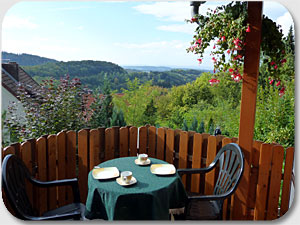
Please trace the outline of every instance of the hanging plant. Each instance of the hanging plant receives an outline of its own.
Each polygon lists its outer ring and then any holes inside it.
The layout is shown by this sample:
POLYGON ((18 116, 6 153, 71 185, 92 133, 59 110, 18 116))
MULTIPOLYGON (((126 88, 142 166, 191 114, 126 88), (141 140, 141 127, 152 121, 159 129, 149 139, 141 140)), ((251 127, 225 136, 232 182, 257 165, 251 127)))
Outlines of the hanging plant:
MULTIPOLYGON (((193 23, 197 22, 198 26, 195 31, 191 45, 186 51, 198 55, 198 61, 201 65, 203 61, 203 55, 206 48, 212 45, 212 50, 210 54, 214 67, 214 73, 213 77, 210 81, 210 85, 219 84, 218 76, 221 74, 216 72, 229 72, 230 75, 235 82, 240 82, 243 78, 243 72, 242 70, 244 61, 246 41, 245 43, 246 34, 252 31, 253 28, 247 24, 247 2, 231 2, 230 4, 218 7, 215 10, 209 9, 206 16, 202 15, 197 15, 186 22, 193 23)), ((280 72, 279 67, 283 65, 286 61, 283 57, 284 55, 284 47, 282 30, 277 26, 275 22, 264 16, 262 22, 262 40, 261 44, 262 58, 264 63, 267 63, 268 67, 267 70, 271 81, 278 83, 279 82, 278 88, 284 93, 284 88, 283 83, 280 79, 280 72)))

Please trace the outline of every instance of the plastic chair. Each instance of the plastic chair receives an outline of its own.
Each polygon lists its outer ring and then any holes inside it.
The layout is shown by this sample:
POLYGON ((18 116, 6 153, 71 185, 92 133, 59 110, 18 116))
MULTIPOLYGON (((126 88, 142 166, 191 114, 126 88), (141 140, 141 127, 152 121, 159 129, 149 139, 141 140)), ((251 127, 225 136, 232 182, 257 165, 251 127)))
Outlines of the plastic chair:
POLYGON ((224 200, 232 195, 236 190, 242 176, 244 169, 244 159, 243 154, 239 146, 234 143, 230 143, 225 146, 219 151, 214 160, 207 168, 193 169, 195 168, 187 169, 179 169, 177 170, 180 175, 187 174, 207 173, 215 168, 218 161, 220 166, 218 178, 215 185, 214 190, 212 195, 201 195, 194 193, 188 193, 188 198, 183 215, 177 217, 178 219, 193 220, 221 220, 223 213, 223 204, 224 200))
POLYGON ((38 221, 43 220, 58 220, 73 219, 77 220, 82 219, 85 207, 84 205, 80 203, 80 197, 79 193, 78 182, 76 178, 72 179, 68 179, 44 182, 35 179, 31 176, 29 171, 26 167, 22 160, 16 156, 10 154, 5 157, 2 164, 2 186, 5 192, 7 199, 17 218, 24 220, 34 220, 38 221), (48 187, 70 185, 72 186, 74 201, 74 203, 49 211, 45 213, 40 217, 37 212, 33 207, 29 200, 26 190, 26 181, 30 181, 34 185, 40 187, 48 187))

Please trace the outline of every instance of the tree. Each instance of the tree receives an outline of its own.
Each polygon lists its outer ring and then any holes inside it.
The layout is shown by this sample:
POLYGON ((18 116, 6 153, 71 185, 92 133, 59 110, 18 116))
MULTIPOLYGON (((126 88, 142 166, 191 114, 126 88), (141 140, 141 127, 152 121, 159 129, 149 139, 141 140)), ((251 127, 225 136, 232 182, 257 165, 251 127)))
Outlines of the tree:
POLYGON ((110 119, 110 126, 117 126, 122 127, 126 126, 126 121, 125 123, 124 116, 122 110, 119 110, 115 107, 114 106, 112 117, 110 119))
POLYGON ((193 121, 189 129, 189 130, 193 131, 197 131, 198 123, 197 119, 194 115, 193 121))
POLYGON ((55 84, 54 80, 45 80, 41 85, 41 89, 37 90, 33 95, 27 92, 21 84, 18 91, 20 102, 23 107, 25 112, 25 116, 19 116, 16 112, 16 104, 14 103, 9 107, 4 124, 4 129, 8 129, 11 135, 11 142, 16 140, 20 142, 26 139, 39 137, 45 134, 54 134, 66 129, 69 130, 78 130, 84 127, 88 121, 90 115, 89 108, 87 107, 88 98, 89 94, 87 89, 81 87, 81 83, 79 79, 75 78, 71 80, 68 75, 67 77, 61 78, 58 85, 55 84))
POLYGON ((182 128, 183 131, 188 131, 188 128, 186 120, 184 118, 182 128))
POLYGON ((205 131, 205 127, 204 122, 202 119, 201 122, 197 131, 199 133, 204 133, 205 131))
POLYGON ((289 29, 288 35, 287 36, 284 41, 285 43, 285 49, 286 53, 292 53, 294 56, 295 52, 295 44, 294 37, 293 26, 291 25, 289 29))
POLYGON ((154 101, 152 98, 151 100, 147 105, 145 110, 143 114, 143 124, 146 124, 155 125, 156 120, 157 116, 156 117, 157 109, 154 105, 154 101))
POLYGON ((103 86, 102 87, 103 93, 101 96, 99 89, 98 89, 93 93, 92 102, 90 106, 90 108, 92 111, 91 116, 89 120, 89 127, 91 128, 104 127, 109 127, 110 125, 110 118, 112 117, 113 111, 113 105, 111 91, 108 79, 106 78, 105 77, 103 86))

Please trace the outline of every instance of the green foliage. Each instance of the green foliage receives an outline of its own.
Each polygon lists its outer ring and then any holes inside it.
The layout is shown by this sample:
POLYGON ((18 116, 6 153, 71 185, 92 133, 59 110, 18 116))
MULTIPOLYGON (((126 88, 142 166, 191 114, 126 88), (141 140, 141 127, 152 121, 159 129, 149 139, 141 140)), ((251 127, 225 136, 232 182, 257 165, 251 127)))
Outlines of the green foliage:
POLYGON ((294 90, 294 81, 290 81, 287 86, 286 93, 281 97, 279 96, 277 91, 272 86, 268 86, 264 89, 259 87, 258 91, 256 113, 255 133, 254 135, 255 139, 260 140, 264 142, 271 143, 275 142, 280 144, 286 147, 290 146, 294 146, 295 124, 295 120, 294 103, 295 99, 294 90))
POLYGON ((118 110, 115 106, 113 110, 112 117, 110 119, 110 126, 117 126, 122 127, 126 126, 126 121, 125 123, 124 115, 122 110, 118 110))
POLYGON ((184 131, 188 131, 188 126, 186 121, 184 118, 183 123, 182 130, 184 131))
POLYGON ((10 131, 11 137, 11 142, 17 140, 19 142, 29 138, 36 138, 46 134, 54 134, 66 129, 69 130, 77 130, 85 126, 89 116, 88 108, 85 107, 87 102, 87 95, 85 95, 86 90, 82 88, 79 79, 74 79, 70 80, 68 76, 63 79, 61 79, 59 85, 54 85, 54 80, 46 80, 42 85, 40 90, 33 96, 28 93, 23 86, 19 86, 19 98, 25 112, 25 116, 21 116, 16 113, 17 111, 16 104, 13 104, 9 107, 6 120, 4 122, 4 127, 10 131))
POLYGON ((140 126, 145 125, 145 113, 148 107, 153 99, 155 106, 155 99, 160 96, 162 91, 161 88, 151 86, 151 81, 144 84, 140 83, 139 79, 135 78, 133 81, 127 80, 127 89, 123 89, 124 96, 121 97, 117 96, 114 97, 113 101, 117 108, 122 110, 124 113, 126 123, 133 126, 140 126))
POLYGON ((154 100, 152 98, 151 100, 147 105, 145 110, 143 114, 143 124, 155 125, 157 116, 156 117, 157 109, 154 104, 154 100))
POLYGON ((197 131, 198 127, 198 121, 196 117, 194 115, 194 118, 190 127, 189 126, 189 130, 193 131, 197 131))
POLYGON ((204 133, 205 131, 205 127, 204 122, 202 119, 201 122, 197 130, 198 133, 204 133))

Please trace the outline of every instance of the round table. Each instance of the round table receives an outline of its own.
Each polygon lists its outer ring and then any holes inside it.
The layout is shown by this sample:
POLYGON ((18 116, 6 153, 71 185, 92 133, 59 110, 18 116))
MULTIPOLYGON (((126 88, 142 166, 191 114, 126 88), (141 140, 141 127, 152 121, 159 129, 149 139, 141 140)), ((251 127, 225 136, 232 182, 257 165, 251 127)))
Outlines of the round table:
POLYGON ((161 176, 152 174, 150 170, 151 164, 161 164, 166 164, 167 162, 150 157, 151 163, 150 165, 144 166, 140 166, 135 164, 136 157, 124 157, 107 161, 100 164, 99 167, 117 167, 120 172, 129 170, 137 180, 137 183, 129 186, 122 186, 117 183, 115 178, 107 180, 97 180, 93 178, 91 170, 88 176, 88 194, 86 204, 86 210, 85 214, 86 218, 91 219, 122 220, 151 220, 155 219, 162 220, 169 220, 169 209, 185 207, 184 206, 187 196, 185 189, 177 172, 173 175, 161 176))

